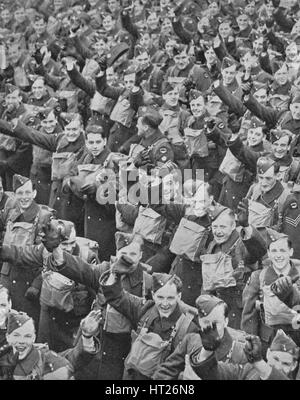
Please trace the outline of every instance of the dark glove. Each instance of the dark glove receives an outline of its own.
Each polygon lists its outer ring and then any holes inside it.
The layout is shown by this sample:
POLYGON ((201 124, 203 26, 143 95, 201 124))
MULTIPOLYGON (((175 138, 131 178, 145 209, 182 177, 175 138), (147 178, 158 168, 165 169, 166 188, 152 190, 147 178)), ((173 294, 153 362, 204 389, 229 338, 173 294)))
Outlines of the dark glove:
POLYGON ((102 71, 106 71, 108 67, 107 63, 107 59, 106 55, 104 55, 100 57, 98 61, 99 66, 101 70, 102 71))
POLYGON ((216 322, 212 323, 208 320, 203 320, 201 323, 200 329, 200 333, 202 344, 205 350, 210 351, 214 351, 219 347, 221 340, 221 339, 216 328, 216 322))
POLYGON ((8 345, 4 345, 6 346, 3 346, 0 352, 0 380, 13 380, 13 374, 15 369, 18 362, 19 353, 18 352, 14 354, 13 351, 12 346, 8 345))
POLYGON ((187 78, 183 83, 184 88, 185 86, 186 91, 189 91, 195 88, 195 84, 194 83, 191 79, 187 78))
POLYGON ((56 248, 57 248, 62 241, 66 240, 65 229, 65 228, 64 224, 60 221, 53 219, 47 223, 47 224, 42 227, 42 235, 41 233, 42 238, 41 240, 45 247, 49 252, 51 252, 56 248))
POLYGON ((35 301, 39 299, 39 295, 40 293, 39 289, 38 289, 34 287, 29 287, 25 293, 25 298, 26 298, 31 301, 35 301))
POLYGON ((254 83, 250 80, 243 82, 242 80, 241 87, 244 95, 249 95, 251 91, 253 84, 254 83))
POLYGON ((80 191, 81 192, 85 194, 91 195, 95 193, 96 191, 96 186, 92 183, 88 183, 84 184, 81 188, 80 191))
POLYGON ((132 261, 129 257, 125 255, 120 255, 122 256, 118 259, 116 261, 113 265, 112 268, 112 272, 116 274, 122 275, 123 274, 127 275, 133 273, 135 270, 137 266, 136 265, 134 266, 132 261))
POLYGON ((34 56, 32 56, 38 65, 41 65, 43 61, 45 54, 45 53, 43 54, 41 53, 39 48, 38 48, 33 55, 34 56))
POLYGON ((241 119, 234 113, 230 113, 228 117, 228 121, 227 123, 228 127, 232 132, 233 133, 238 133, 240 129, 241 125, 241 119))
POLYGON ((275 20, 274 22, 274 19, 267 19, 265 22, 266 27, 269 29, 271 29, 274 24, 275 20))
POLYGON ((267 53, 268 48, 269 46, 269 44, 268 40, 264 39, 263 42, 263 46, 262 53, 267 53))
POLYGON ((271 289, 273 293, 277 295, 280 299, 286 299, 291 293, 292 292, 293 284, 299 279, 299 275, 298 275, 293 278, 289 277, 291 276, 286 276, 280 277, 271 285, 271 289))
POLYGON ((254 335, 248 335, 246 338, 246 344, 244 348, 245 353, 249 363, 254 363, 259 361, 263 359, 262 354, 262 346, 260 338, 254 335))
POLYGON ((248 219, 249 217, 249 200, 245 198, 241 201, 239 202, 238 207, 238 212, 237 214, 239 225, 243 227, 248 227, 249 225, 248 219))
POLYGON ((209 130, 210 131, 211 131, 216 127, 217 123, 214 117, 209 117, 208 119, 207 117, 205 124, 205 128, 209 130))
POLYGON ((136 155, 133 161, 133 164, 138 168, 144 165, 151 163, 151 160, 149 155, 148 152, 143 150, 144 151, 142 151, 136 155))
POLYGON ((273 3, 274 8, 278 8, 280 4, 280 0, 272 0, 272 5, 273 3))
POLYGON ((43 65, 41 64, 37 66, 34 69, 35 74, 40 75, 42 76, 46 74, 46 71, 43 65))
POLYGON ((135 86, 140 86, 142 82, 142 81, 146 80, 146 74, 144 70, 140 70, 136 72, 135 82, 135 86))

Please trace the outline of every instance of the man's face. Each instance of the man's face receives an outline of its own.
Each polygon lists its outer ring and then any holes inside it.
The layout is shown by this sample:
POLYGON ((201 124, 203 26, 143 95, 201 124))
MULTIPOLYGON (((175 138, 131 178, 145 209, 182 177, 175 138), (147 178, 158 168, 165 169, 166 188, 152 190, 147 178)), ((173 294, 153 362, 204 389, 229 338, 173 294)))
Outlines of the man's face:
POLYGON ((103 135, 90 133, 88 135, 87 133, 86 147, 89 152, 95 157, 97 157, 103 150, 106 144, 106 139, 101 136, 103 135))
POLYGON ((19 353, 19 360, 24 360, 31 350, 36 338, 34 325, 33 320, 29 320, 23 325, 6 336, 8 344, 12 346, 14 351, 19 353))
POLYGON ((19 45, 10 45, 8 48, 8 57, 9 61, 13 64, 16 64, 19 60, 21 56, 21 50, 19 45))
POLYGON ((216 220, 212 222, 212 232, 215 240, 217 244, 221 244, 227 242, 227 241, 236 227, 235 223, 234 218, 229 215, 228 213, 224 212, 216 219, 216 220))
POLYGON ((224 85, 227 86, 231 84, 234 80, 236 75, 236 70, 235 66, 231 66, 231 67, 226 68, 222 70, 222 76, 224 85))
POLYGON ((174 283, 170 283, 165 285, 159 289, 154 293, 153 294, 153 299, 160 315, 162 317, 168 318, 174 311, 180 299, 180 293, 178 293, 176 285, 174 283))
POLYGON ((26 182, 26 183, 17 189, 15 193, 17 202, 22 210, 26 210, 30 207, 34 200, 36 196, 36 190, 33 189, 31 180, 26 182))
POLYGON ((274 7, 272 1, 270 1, 266 4, 265 8, 266 6, 266 10, 269 18, 272 17, 273 17, 273 13, 275 8, 274 7))
POLYGON ((216 324, 216 327, 220 338, 223 338, 225 330, 228 324, 228 318, 225 317, 224 312, 224 306, 225 305, 221 304, 215 307, 208 315, 204 317, 199 319, 200 324, 201 324, 201 320, 207 320, 211 322, 216 324))
POLYGON ((4 9, 1 13, 1 19, 3 20, 4 24, 6 24, 11 20, 11 16, 9 11, 5 9, 5 11, 4 9))
POLYGON ((77 120, 72 121, 67 125, 65 127, 64 131, 66 135, 67 140, 70 142, 75 142, 79 137, 82 131, 82 126, 80 122, 76 119, 77 120))
POLYGON ((248 27, 249 21, 248 16, 246 15, 240 15, 237 19, 237 23, 239 28, 242 32, 244 30, 248 27))
POLYGON ((164 19, 161 26, 161 32, 164 34, 169 34, 171 33, 173 29, 171 20, 168 18, 164 18, 164 19))
POLYGON ((250 3, 246 5, 245 10, 246 13, 251 16, 254 15, 254 14, 256 10, 255 4, 254 2, 250 2, 250 3))
POLYGON ((218 5, 216 2, 212 2, 208 7, 208 9, 210 16, 214 16, 218 14, 219 10, 218 5))
POLYGON ((269 365, 282 372, 287 376, 291 376, 290 375, 295 369, 297 365, 297 362, 294 358, 292 354, 286 352, 278 351, 274 351, 268 350, 267 355, 267 360, 269 365))
POLYGON ((209 115, 212 116, 217 116, 221 111, 222 106, 222 102, 218 100, 220 99, 218 98, 210 98, 206 104, 206 109, 209 115))
POLYGON ((36 35, 40 35, 43 34, 46 30, 46 26, 47 28, 46 22, 42 19, 35 21, 33 25, 34 28, 36 33, 38 34, 36 35))
POLYGON ((281 159, 286 156, 289 149, 289 138, 287 135, 282 137, 279 140, 275 141, 272 145, 272 150, 275 157, 281 159))
POLYGON ((266 172, 261 174, 259 173, 257 174, 258 180, 262 193, 266 193, 272 189, 276 183, 276 175, 274 171, 274 166, 271 166, 266 172))
POLYGON ((281 86, 285 85, 288 81, 288 72, 284 69, 279 69, 274 75, 274 77, 277 83, 281 86))
POLYGON ((252 147, 257 145, 262 142, 264 135, 261 127, 257 127, 259 128, 252 128, 248 130, 247 135, 247 139, 249 146, 251 146, 252 147))
POLYGON ((271 243, 268 250, 268 257, 272 263, 272 264, 276 270, 281 271, 282 271, 289 266, 290 260, 293 254, 293 249, 289 249, 288 242, 286 238, 283 238, 271 243))
POLYGON ((147 19, 147 24, 150 29, 155 30, 158 26, 158 22, 159 20, 156 14, 154 13, 152 13, 152 15, 151 13, 147 19))
POLYGON ((207 187, 204 185, 200 185, 193 197, 190 199, 189 203, 189 207, 187 211, 187 213, 191 215, 195 215, 198 217, 202 217, 207 214, 208 207, 211 205, 212 199, 207 190, 207 187))
POLYGON ((107 4, 110 11, 110 12, 114 13, 118 8, 118 4, 117 0, 108 0, 107 4))
POLYGON ((166 51, 169 56, 172 57, 173 57, 173 50, 176 43, 175 41, 171 40, 167 42, 165 46, 166 51))
POLYGON ((190 108, 193 115, 196 118, 202 115, 205 111, 205 105, 204 98, 200 96, 196 99, 191 101, 190 104, 190 108))
POLYGON ((106 50, 107 50, 107 46, 104 40, 100 39, 102 40, 100 40, 96 42, 92 45, 93 49, 96 51, 99 56, 103 55, 106 50))
POLYGON ((257 100, 260 104, 265 105, 268 99, 267 90, 262 88, 262 89, 257 90, 254 94, 255 99, 257 100))
POLYGON ((53 9, 58 10, 63 7, 63 0, 55 0, 53 1, 54 7, 55 8, 53 9))
POLYGON ((166 200, 172 200, 175 198, 178 193, 179 189, 179 183, 172 174, 169 174, 162 179, 163 191, 163 195, 166 200))
POLYGON ((106 71, 106 76, 107 82, 110 86, 111 85, 115 82, 116 78, 116 74, 114 72, 113 68, 108 68, 106 71))
POLYGON ((214 64, 217 60, 216 54, 215 53, 213 49, 211 48, 209 48, 205 53, 205 57, 208 64, 214 64))
POLYGON ((32 88, 32 92, 35 99, 39 100, 46 94, 46 90, 44 82, 42 79, 38 79, 33 83, 32 88))
POLYGON ((9 312, 11 310, 12 304, 8 297, 6 290, 0 290, 0 326, 2 326, 4 325, 9 312))
POLYGON ((106 16, 103 20, 103 27, 106 32, 111 32, 109 31, 113 30, 114 26, 115 26, 115 22, 111 16, 106 16))
POLYGON ((133 242, 128 245, 124 247, 117 251, 117 259, 119 259, 122 257, 120 256, 125 256, 130 259, 131 259, 133 265, 135 266, 139 263, 142 258, 142 254, 141 247, 139 243, 138 243, 133 242))
POLYGON ((20 8, 16 10, 14 14, 14 17, 17 23, 21 23, 25 20, 26 14, 24 8, 20 8))
POLYGON ((70 254, 72 254, 76 246, 76 232, 74 228, 71 231, 71 233, 68 239, 60 243, 60 248, 64 251, 65 251, 70 254))
POLYGON ((188 55, 185 51, 175 56, 174 59, 176 65, 178 69, 182 70, 186 68, 189 63, 189 57, 188 55))
POLYGON ((222 23, 221 25, 220 23, 219 29, 219 33, 222 38, 225 39, 231 34, 231 28, 229 23, 222 23))
POLYGON ((297 60, 298 54, 298 49, 296 43, 293 43, 287 47, 285 52, 286 54, 287 60, 293 62, 297 60))
POLYGON ((167 105, 172 107, 177 106, 179 98, 179 90, 176 88, 174 88, 174 89, 162 95, 163 99, 167 105))
POLYGON ((300 118, 300 103, 293 103, 291 104, 290 105, 290 109, 293 119, 299 120, 300 118))
POLYGON ((152 43, 151 42, 151 38, 149 34, 150 33, 147 33, 143 34, 140 40, 141 47, 142 46, 144 47, 147 48, 151 47, 152 43))
POLYGON ((258 55, 262 52, 263 48, 263 39, 262 37, 257 39, 253 42, 253 49, 256 55, 258 55))
POLYGON ((53 112, 51 112, 45 119, 41 121, 41 125, 46 133, 51 134, 53 133, 55 129, 57 124, 57 120, 53 112))
POLYGON ((124 81, 125 87, 127 90, 131 90, 133 87, 135 83, 135 73, 131 74, 129 74, 124 76, 124 81))
POLYGON ((136 61, 139 68, 143 69, 147 67, 150 63, 150 57, 148 53, 146 52, 144 52, 136 57, 136 61))
POLYGON ((147 133, 149 128, 148 125, 144 124, 143 121, 143 117, 139 117, 137 122, 138 136, 143 137, 144 137, 146 133, 147 133))

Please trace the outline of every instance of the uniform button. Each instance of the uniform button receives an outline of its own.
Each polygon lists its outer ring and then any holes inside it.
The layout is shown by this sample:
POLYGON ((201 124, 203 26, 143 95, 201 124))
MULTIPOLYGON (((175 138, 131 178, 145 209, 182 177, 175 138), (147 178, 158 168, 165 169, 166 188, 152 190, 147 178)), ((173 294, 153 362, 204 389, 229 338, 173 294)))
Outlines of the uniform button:
POLYGON ((232 316, 235 317, 235 313, 233 313, 232 316))
POLYGON ((30 285, 30 283, 28 282, 25 283, 28 285, 30 285))
POLYGON ((89 217, 88 215, 87 219, 91 219, 90 215, 89 217))
POLYGON ((103 352, 104 357, 106 354, 106 352, 103 352))
POLYGON ((69 325, 68 321, 67 323, 66 321, 66 325, 69 325))
POLYGON ((41 183, 39 179, 38 181, 39 185, 41 183))
POLYGON ((52 320, 55 321, 55 317, 52 317, 52 320))
POLYGON ((101 218, 99 218, 99 221, 101 221, 101 218))
POLYGON ((189 290, 191 287, 192 286, 188 286, 189 290))
POLYGON ((235 199, 235 196, 231 197, 234 199, 235 199))
POLYGON ((57 197, 57 200, 60 200, 60 197, 57 197))
POLYGON ((16 282, 17 281, 13 280, 12 283, 15 284, 16 282))

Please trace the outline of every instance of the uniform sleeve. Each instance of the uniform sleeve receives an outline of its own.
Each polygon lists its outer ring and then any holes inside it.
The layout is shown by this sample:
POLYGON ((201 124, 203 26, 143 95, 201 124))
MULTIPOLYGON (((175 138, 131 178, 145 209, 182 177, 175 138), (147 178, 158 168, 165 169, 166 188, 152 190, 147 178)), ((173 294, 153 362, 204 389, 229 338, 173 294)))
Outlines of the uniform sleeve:
POLYGON ((74 68, 70 71, 68 71, 68 74, 71 80, 77 87, 81 89, 91 97, 93 97, 95 93, 96 89, 96 85, 92 82, 84 78, 80 72, 75 68, 74 68))
POLYGON ((34 268, 38 267, 42 267, 43 261, 43 245, 38 245, 22 247, 18 247, 15 245, 9 245, 11 246, 3 245, 1 253, 1 260, 9 262, 15 265, 25 265, 23 264, 29 265, 34 268))
POLYGON ((212 354, 209 358, 197 364, 191 361, 191 365, 194 372, 198 375, 200 379, 205 380, 239 380, 242 375, 244 367, 238 364, 227 363, 219 362, 218 361, 215 354, 212 354))
POLYGON ((270 107, 267 107, 262 105, 251 95, 244 99, 244 105, 256 116, 260 119, 264 121, 270 126, 275 127, 280 115, 278 115, 278 111, 270 107))
POLYGON ((235 96, 226 88, 221 84, 216 88, 215 87, 214 91, 219 98, 229 107, 231 111, 237 115, 239 117, 243 116, 246 111, 246 107, 243 105, 242 101, 235 96))
POLYGON ((28 143, 17 141, 17 147, 14 153, 9 156, 6 160, 8 168, 14 173, 23 174, 24 174, 24 170, 27 166, 28 170, 32 162, 32 146, 28 143))
POLYGON ((246 166, 250 171, 255 173, 256 171, 256 167, 257 161, 261 154, 252 150, 247 146, 243 143, 239 136, 236 139, 232 141, 228 140, 228 147, 234 156, 246 166))
POLYGON ((112 99, 117 100, 121 93, 122 93, 123 89, 119 88, 116 88, 108 85, 106 79, 106 74, 102 75, 104 76, 98 77, 96 79, 96 87, 98 91, 102 96, 107 97, 112 99))
POLYGON ((259 300, 260 285, 259 276, 262 270, 259 270, 252 273, 250 278, 243 291, 242 299, 243 303, 243 308, 241 324, 241 329, 250 334, 258 335, 259 323, 260 323, 259 318, 260 318, 257 310, 256 309, 256 301, 259 300))
POLYGON ((72 40, 75 47, 79 54, 85 59, 90 59, 93 57, 94 53, 85 46, 82 42, 78 36, 76 36, 72 38, 74 40, 72 40))
POLYGON ((248 238, 243 239, 243 235, 244 229, 241 230, 241 234, 243 241, 243 243, 247 251, 247 252, 245 256, 245 261, 250 264, 252 264, 258 261, 259 260, 266 254, 267 250, 266 245, 264 240, 259 233, 254 227, 251 227, 251 236, 248 238))

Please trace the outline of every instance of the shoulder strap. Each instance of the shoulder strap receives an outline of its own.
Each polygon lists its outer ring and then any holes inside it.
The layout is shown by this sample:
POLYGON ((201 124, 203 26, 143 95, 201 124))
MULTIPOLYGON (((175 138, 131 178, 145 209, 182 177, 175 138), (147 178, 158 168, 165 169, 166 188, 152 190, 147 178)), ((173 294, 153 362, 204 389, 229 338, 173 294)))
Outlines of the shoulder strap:
POLYGON ((146 301, 147 294, 151 291, 152 285, 152 276, 145 271, 143 271, 143 285, 142 292, 142 296, 146 301))
POLYGON ((176 330, 174 335, 173 336, 173 345, 174 349, 180 344, 187 332, 191 323, 195 316, 191 313, 189 311, 185 314, 182 314, 180 318, 178 320, 175 327, 176 330))

